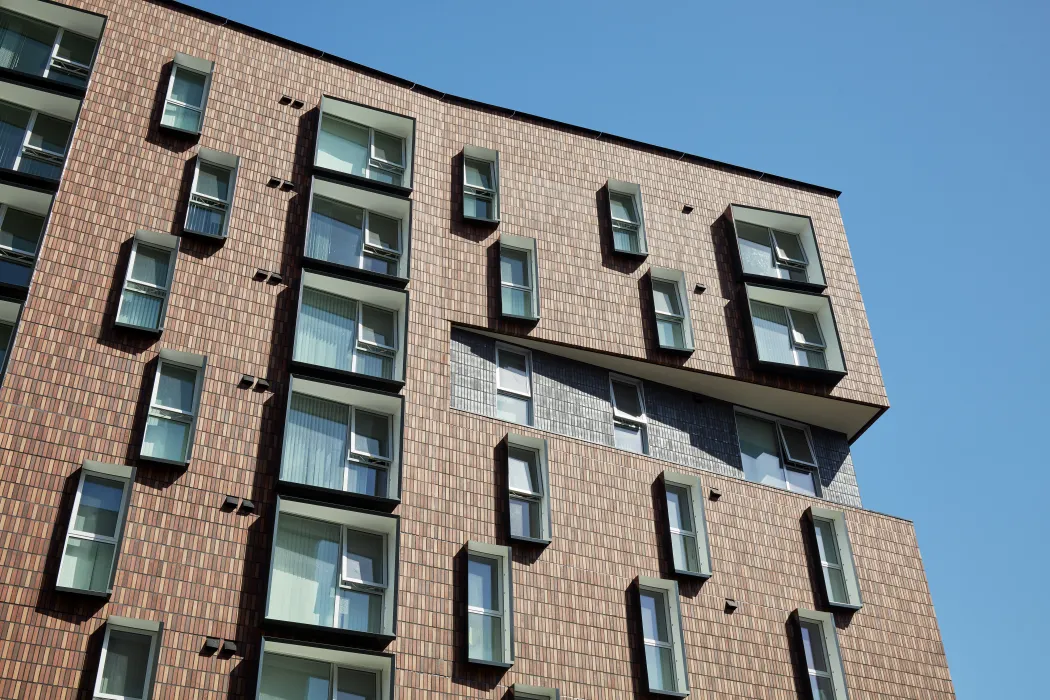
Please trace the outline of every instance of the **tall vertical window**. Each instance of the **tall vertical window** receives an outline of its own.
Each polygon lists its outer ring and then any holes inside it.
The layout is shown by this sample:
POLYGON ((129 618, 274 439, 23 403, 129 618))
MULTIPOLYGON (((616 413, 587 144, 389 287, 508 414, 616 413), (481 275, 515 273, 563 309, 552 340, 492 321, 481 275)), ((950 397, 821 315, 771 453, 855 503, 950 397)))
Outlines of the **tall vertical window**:
POLYGON ((81 87, 85 86, 89 77, 96 44, 96 39, 22 15, 0 9, 0 67, 47 78, 60 82, 81 87))
POLYGON ((153 685, 162 632, 161 623, 112 616, 107 619, 98 671, 95 682, 93 698, 100 700, 149 700, 153 695, 153 685))
POLYGON ((613 248, 616 252, 634 255, 645 256, 648 252, 643 215, 641 189, 637 184, 611 180, 607 184, 609 203, 613 248))
POLYGON ((668 535, 673 566, 676 574, 705 578, 712 574, 711 561, 700 479, 695 476, 666 471, 661 475, 664 487, 668 520, 668 535))
POLYGON ((681 626, 681 616, 678 597, 678 587, 676 582, 639 576, 637 585, 647 682, 649 693, 688 697, 688 682, 681 626))
POLYGON ((116 321, 117 325, 154 331, 159 331, 163 329, 178 252, 179 238, 168 234, 139 230, 134 238, 118 307, 116 321))
POLYGON ((402 192, 411 188, 415 130, 415 119, 328 96, 323 96, 320 106, 320 116, 314 163, 315 167, 339 175, 365 179, 388 187, 377 188, 402 192))
POLYGON ((228 234, 230 210, 232 205, 239 157, 209 149, 202 148, 197 156, 184 228, 186 232, 217 238, 226 238, 228 234))
POLYGON ((803 426, 755 414, 742 412, 738 409, 736 419, 744 475, 747 480, 813 496, 817 495, 815 474, 817 465, 808 429, 803 426))
POLYGON ((680 271, 653 266, 650 271, 658 344, 663 349, 686 352, 691 352, 694 348, 692 326, 690 318, 684 274, 680 271))
POLYGON ((165 98, 165 102, 160 124, 164 127, 193 134, 200 133, 202 127, 214 66, 213 62, 178 52, 174 59, 165 98))
POLYGON ((527 350, 497 343, 496 350, 496 382, 497 394, 496 417, 501 420, 527 425, 532 425, 531 355, 527 350))
POLYGON ((156 372, 144 436, 140 453, 142 457, 170 463, 183 464, 189 461, 192 448, 205 365, 205 357, 162 349, 156 372))
POLYGON ((28 174, 55 180, 60 177, 72 129, 72 122, 62 118, 6 102, 0 102, 0 167, 16 170, 28 174))
POLYGON ((45 216, 13 207, 3 203, 0 207, 0 282, 20 287, 28 286, 39 248, 45 223, 45 216))
POLYGON ((646 432, 647 418, 641 381, 619 375, 610 374, 610 390, 614 421, 614 445, 618 448, 642 454, 648 453, 648 444, 646 432))
POLYGON ((844 511, 824 509, 814 507, 809 509, 808 516, 811 523, 816 555, 819 559, 825 599, 829 606, 853 610, 862 608, 862 598, 844 511))
POLYGON ((257 700, 385 700, 393 697, 394 654, 342 649, 336 647, 306 645, 264 638, 263 644, 257 700))
POLYGON ((512 597, 510 573, 510 553, 507 547, 470 542, 467 546, 467 629, 468 661, 478 663, 508 667, 514 662, 513 641, 512 597))
POLYGON ((550 541, 550 491, 547 458, 547 445, 545 440, 512 434, 507 435, 507 456, 508 520, 511 540, 536 543, 546 543, 550 541))
POLYGON ((833 614, 799 609, 793 616, 797 625, 801 655, 805 668, 811 700, 847 700, 848 695, 845 680, 845 675, 838 643, 833 614))
POLYGON ((463 199, 463 213, 465 218, 486 222, 499 222, 499 158, 496 150, 472 146, 466 146, 463 153, 464 188, 463 199))
POLYGON ((502 234, 500 240, 500 266, 501 310, 502 316, 535 321, 539 316, 539 304, 537 279, 536 240, 508 234, 502 234))

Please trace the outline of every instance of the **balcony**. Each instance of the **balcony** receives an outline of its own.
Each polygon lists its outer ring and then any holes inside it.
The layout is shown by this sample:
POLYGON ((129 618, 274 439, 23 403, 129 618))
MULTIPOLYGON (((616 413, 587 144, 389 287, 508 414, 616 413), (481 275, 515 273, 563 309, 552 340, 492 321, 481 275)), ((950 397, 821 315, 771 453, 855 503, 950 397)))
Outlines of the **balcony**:
POLYGON ((62 172, 79 105, 75 99, 11 83, 0 83, 0 177, 13 184, 49 192, 55 191, 62 172))
POLYGON ((0 77, 75 96, 82 95, 90 76, 105 21, 103 16, 77 10, 54 3, 35 0, 4 0, 0 5, 0 77))
POLYGON ((31 279, 53 196, 45 193, 0 183, 0 293, 21 298, 25 296, 31 279))

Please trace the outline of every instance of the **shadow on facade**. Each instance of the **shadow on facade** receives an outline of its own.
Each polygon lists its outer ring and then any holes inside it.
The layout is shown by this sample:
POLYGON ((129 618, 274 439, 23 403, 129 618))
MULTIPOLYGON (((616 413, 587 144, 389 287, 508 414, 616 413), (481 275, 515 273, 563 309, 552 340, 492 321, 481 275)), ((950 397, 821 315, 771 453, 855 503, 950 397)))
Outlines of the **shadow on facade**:
POLYGON ((632 687, 632 697, 649 697, 647 684, 641 675, 645 672, 645 659, 642 641, 641 612, 639 604, 638 582, 635 578, 624 591, 625 612, 627 623, 627 641, 630 663, 630 675, 632 687))
POLYGON ((198 143, 200 138, 199 134, 192 134, 167 131, 159 127, 164 110, 169 82, 174 66, 174 61, 170 61, 161 67, 159 81, 155 92, 146 139, 147 142, 165 149, 173 153, 183 153, 191 149, 198 143))
POLYGON ((468 554, 465 544, 453 558, 453 659, 451 681, 456 684, 463 685, 482 691, 490 691, 498 686, 508 669, 475 664, 467 662, 468 627, 466 577, 468 554))
MULTIPOLYGON (((493 235, 494 231, 501 224, 468 221, 463 217, 464 171, 464 158, 462 150, 450 159, 450 168, 451 176, 449 205, 450 219, 450 231, 457 236, 473 242, 480 242, 493 235)), ((498 238, 496 242, 498 248, 498 238)))
POLYGON ((105 624, 100 624, 96 630, 89 635, 84 656, 85 661, 82 667, 77 694, 77 700, 92 700, 94 696, 94 686, 99 668, 99 663, 101 659, 101 652, 105 634, 105 624))
POLYGON ((134 241, 133 236, 125 240, 118 250, 117 263, 111 276, 110 285, 105 304, 97 342, 102 345, 129 354, 137 355, 157 344, 160 339, 158 333, 114 326, 116 320, 125 277, 130 261, 131 251, 134 241))
POLYGON ((644 264, 645 258, 640 256, 636 257, 615 252, 608 186, 607 184, 595 192, 595 203, 599 226, 599 236, 602 267, 624 274, 633 274, 644 264))

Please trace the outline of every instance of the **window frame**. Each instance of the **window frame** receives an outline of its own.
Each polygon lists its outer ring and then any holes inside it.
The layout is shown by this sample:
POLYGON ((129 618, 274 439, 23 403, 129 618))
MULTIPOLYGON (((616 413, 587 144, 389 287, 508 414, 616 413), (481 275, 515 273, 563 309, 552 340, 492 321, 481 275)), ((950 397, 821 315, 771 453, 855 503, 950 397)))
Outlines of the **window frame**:
POLYGON ((528 349, 497 341, 495 345, 495 385, 498 407, 498 395, 502 393, 510 397, 527 400, 527 421, 524 425, 530 426, 534 423, 533 378, 532 352, 528 349), (504 352, 524 357, 526 368, 526 377, 528 385, 528 393, 526 394, 510 388, 506 388, 501 385, 500 378, 501 367, 500 356, 504 352))
POLYGON ((645 260, 649 253, 646 232, 642 191, 640 185, 624 181, 609 179, 606 184, 607 214, 609 218, 609 231, 610 249, 617 254, 645 260), (636 224, 613 216, 613 194, 626 196, 632 199, 638 219, 636 224), (635 234, 638 244, 638 252, 616 247, 616 228, 630 228, 633 223, 635 230, 635 234))
POLYGON ((829 607, 845 610, 860 610, 863 606, 863 599, 854 555, 846 521, 846 514, 843 510, 811 507, 806 510, 806 518, 808 523, 814 560, 820 570, 824 600, 829 607), (847 596, 847 601, 838 601, 833 599, 832 588, 827 568, 833 565, 825 561, 822 554, 823 546, 817 526, 817 521, 828 523, 831 528, 840 563, 837 567, 842 573, 847 596))
MULTIPOLYGON (((743 454, 741 442, 738 415, 743 415, 773 424, 781 470, 787 488, 771 487, 799 495, 824 499, 823 486, 820 476, 820 469, 810 429, 808 425, 740 406, 734 406, 734 425, 736 432, 738 453, 741 457, 741 468, 743 472, 742 458, 743 454), (802 430, 805 434, 814 458, 814 464, 809 464, 788 459, 786 444, 781 428, 781 423, 790 427, 802 430), (787 476, 787 470, 809 474, 813 480, 815 495, 809 494, 791 489, 791 483, 787 476)), ((758 483, 749 480, 749 483, 758 483)))
POLYGON ((513 700, 560 700, 560 690, 556 688, 545 687, 529 685, 521 683, 514 683, 511 687, 513 700))
POLYGON ((806 680, 807 694, 811 700, 820 700, 813 695, 810 677, 815 675, 830 678, 834 691, 834 700, 848 700, 849 697, 841 651, 839 644, 834 615, 828 612, 820 612, 799 608, 792 613, 791 620, 795 631, 799 666, 806 680), (807 650, 802 631, 804 623, 816 625, 820 631, 825 652, 828 670, 826 674, 809 666, 807 650))
POLYGON ((688 661, 685 650, 678 581, 642 576, 638 576, 634 582, 635 602, 639 617, 637 621, 638 637, 642 644, 643 674, 646 690, 651 694, 671 697, 684 698, 689 696, 688 661), (652 688, 649 684, 648 661, 643 649, 647 646, 657 646, 671 649, 674 668, 675 690, 652 688), (656 595, 662 599, 667 620, 669 642, 665 643, 645 638, 642 616, 642 606, 641 599, 644 594, 656 595))
POLYGON ((723 215, 735 254, 735 265, 738 276, 745 281, 803 291, 821 292, 828 286, 812 216, 785 212, 735 203, 729 205, 723 215), (792 269, 805 272, 806 280, 795 280, 788 277, 768 275, 745 271, 741 243, 742 238, 738 226, 741 221, 766 230, 769 240, 771 267, 780 270, 792 269), (775 232, 787 233, 798 238, 804 260, 798 261, 779 254, 775 232))
POLYGON ((215 61, 210 61, 177 51, 172 62, 172 66, 165 93, 164 102, 159 114, 159 124, 161 128, 184 134, 197 135, 202 133, 215 65, 215 61), (179 70, 204 76, 205 80, 202 90, 201 103, 198 107, 172 99, 171 95, 176 75, 179 70), (164 123, 164 117, 165 107, 169 104, 193 110, 199 114, 198 123, 196 130, 191 130, 164 123))
POLYGON ((540 317, 540 288, 538 271, 537 244, 535 239, 504 233, 500 233, 499 246, 500 257, 498 270, 499 276, 500 300, 500 313, 502 318, 528 322, 537 322, 540 317), (504 248, 526 254, 531 286, 527 287, 503 281, 502 272, 502 256, 504 248), (527 313, 523 315, 511 313, 503 302, 503 296, 502 291, 504 287, 513 289, 530 291, 530 307, 527 313))
POLYGON ((462 184, 463 192, 461 205, 464 219, 468 221, 492 224, 498 224, 501 218, 500 205, 500 177, 499 152, 492 149, 469 145, 465 145, 462 154, 462 184), (469 184, 467 180, 467 160, 485 163, 489 166, 491 180, 493 187, 489 189, 469 184), (492 217, 487 218, 467 215, 466 210, 466 202, 468 195, 477 198, 487 199, 491 204, 492 217))
POLYGON ((752 360, 760 369, 834 385, 848 373, 845 357, 839 334, 833 304, 828 296, 793 290, 762 284, 744 283, 740 299, 744 307, 745 321, 750 339, 752 360), (793 363, 783 362, 768 356, 763 357, 759 344, 759 335, 753 306, 755 302, 782 309, 786 318, 786 339, 793 358, 793 363), (791 311, 810 313, 815 318, 824 347, 816 348, 806 343, 801 343, 795 339, 795 327, 791 311), (800 354, 808 351, 819 351, 823 354, 825 367, 814 367, 799 363, 800 354))
POLYGON ((464 638, 465 650, 465 659, 471 664, 502 668, 511 668, 515 662, 514 647, 514 622, 512 556, 510 547, 490 544, 469 540, 464 548, 463 569, 464 612, 466 621, 464 638), (488 559, 497 562, 500 587, 501 608, 499 615, 503 621, 501 628, 502 636, 501 661, 491 661, 470 656, 469 630, 469 620, 471 613, 488 614, 486 610, 469 605, 469 562, 471 558, 488 559))
POLYGON ((257 673, 256 692, 252 697, 259 700, 262 686, 262 680, 267 654, 294 658, 317 663, 326 663, 329 667, 329 696, 335 697, 339 669, 371 673, 376 674, 378 682, 376 696, 377 700, 394 700, 396 685, 396 672, 395 655, 391 653, 348 647, 344 645, 333 645, 311 641, 299 641, 263 635, 257 673))
MULTIPOLYGON (((19 74, 41 78, 82 90, 86 88, 86 84, 90 77, 101 40, 101 36, 92 36, 84 32, 68 28, 55 22, 5 7, 2 12, 54 29, 55 34, 42 75, 16 69, 6 69, 19 74), (91 63, 87 65, 68 59, 59 58, 57 54, 66 33, 73 34, 91 40, 94 45, 91 58, 91 63), (78 73, 77 69, 83 69, 84 74, 85 86, 77 86, 57 80, 51 76, 52 70, 74 74, 78 73)), ((85 17, 95 14, 73 9, 66 10, 59 11, 66 13, 75 12, 81 23, 85 17)), ((66 14, 67 22, 70 14, 66 14)))
POLYGON ((109 616, 106 621, 104 635, 91 698, 99 700, 150 700, 153 696, 163 632, 163 623, 116 616, 109 616), (112 630, 151 637, 150 646, 145 677, 143 698, 138 698, 132 696, 104 693, 100 691, 112 630))
MULTIPOLYGON (((207 364, 206 356, 198 355, 166 349, 162 349, 158 357, 146 415, 147 422, 144 428, 139 454, 140 459, 166 464, 185 465, 190 463, 195 440, 197 425, 200 414, 200 407, 207 364), (189 416, 189 421, 178 421, 188 423, 189 429, 184 459, 176 460, 146 455, 142 453, 148 431, 148 420, 155 410, 189 416), (156 398, 163 366, 168 364, 185 369, 190 369, 196 372, 192 413, 187 414, 179 410, 157 405, 156 398)), ((163 413, 160 417, 167 418, 163 413)))
POLYGON ((33 177, 38 177, 45 180, 59 181, 65 165, 76 124, 75 121, 32 107, 4 100, 15 107, 29 112, 30 116, 24 131, 18 153, 12 165, 11 170, 33 177), (42 114, 47 117, 69 123, 69 133, 61 153, 29 144, 38 117, 42 114), (20 167, 28 152, 29 158, 48 163, 59 168, 59 176, 52 178, 21 171, 20 167))
POLYGON ((0 297, 0 325, 11 325, 11 333, 0 367, 0 386, 5 377, 18 334, 21 316, 24 309, 24 302, 15 301, 11 299, 0 297))
POLYGON ((209 239, 225 241, 229 235, 230 220, 232 216, 240 157, 212 149, 202 147, 198 150, 194 166, 194 173, 187 201, 186 211, 181 229, 184 233, 209 239), (223 201, 197 191, 202 163, 229 171, 229 179, 227 199, 223 201), (190 215, 194 204, 211 209, 221 211, 224 215, 221 236, 200 231, 190 227, 190 215), (194 202, 195 197, 203 201, 194 202))
POLYGON ((504 448, 505 452, 504 462, 507 493, 507 507, 506 516, 508 541, 526 544, 548 545, 552 540, 551 523, 551 493, 549 475, 549 460, 548 443, 546 439, 530 437, 510 432, 506 435, 504 448), (517 449, 532 452, 536 457, 536 478, 540 483, 537 491, 529 493, 512 488, 510 484, 510 449, 517 449), (511 513, 511 503, 512 499, 535 503, 539 514, 538 537, 514 534, 512 530, 511 513))
POLYGON ((665 470, 660 477, 664 495, 664 543, 674 575, 684 577, 705 580, 711 577, 713 572, 709 538, 704 502, 702 482, 698 476, 665 470), (685 491, 691 511, 694 531, 690 533, 683 531, 679 534, 690 534, 695 538, 698 570, 694 571, 684 567, 685 562, 678 562, 674 554, 673 539, 676 529, 672 527, 667 503, 669 487, 685 491))
POLYGON ((643 381, 635 378, 609 371, 608 385, 610 393, 610 403, 613 415, 613 446, 617 449, 626 449, 615 446, 615 432, 617 425, 630 429, 637 429, 640 434, 642 445, 642 451, 638 454, 649 455, 648 426, 648 414, 646 406, 643 381), (640 417, 635 417, 620 410, 616 405, 615 386, 616 382, 633 386, 636 390, 642 412, 640 417))
POLYGON ((7 215, 11 210, 38 217, 43 220, 34 252, 31 254, 20 251, 10 246, 0 245, 0 260, 28 267, 31 269, 35 268, 35 264, 38 259, 40 250, 49 219, 48 212, 41 214, 37 212, 0 202, 0 227, 2 227, 7 215))
POLYGON ((654 266, 650 268, 650 287, 654 316, 654 326, 658 347, 663 350, 691 354, 695 349, 694 338, 688 292, 684 272, 672 269, 654 266), (680 317, 658 311, 655 303, 657 282, 662 282, 673 286, 677 294, 681 312, 680 317), (660 320, 669 320, 677 323, 682 327, 683 346, 667 345, 660 342, 658 326, 660 320))
POLYGON ((139 229, 133 238, 127 266, 125 271, 113 326, 159 334, 163 332, 172 291, 180 244, 180 238, 173 235, 139 229), (123 306, 129 282, 162 292, 162 302, 157 327, 153 328, 120 321, 120 312, 123 306), (140 245, 169 251, 168 277, 164 289, 151 284, 131 279, 137 253, 140 245))

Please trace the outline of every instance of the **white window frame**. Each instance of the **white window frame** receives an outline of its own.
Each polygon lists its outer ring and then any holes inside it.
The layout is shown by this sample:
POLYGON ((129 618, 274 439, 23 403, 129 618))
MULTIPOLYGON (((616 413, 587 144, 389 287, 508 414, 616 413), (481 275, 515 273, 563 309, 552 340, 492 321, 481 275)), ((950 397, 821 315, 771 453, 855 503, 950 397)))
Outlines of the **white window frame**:
POLYGON ((192 131, 163 123, 165 109, 161 108, 160 125, 165 128, 186 133, 198 134, 202 132, 214 69, 214 62, 199 58, 179 52, 175 56, 165 95, 164 106, 170 104, 192 110, 199 114, 197 129, 192 131), (171 97, 176 75, 179 70, 204 76, 205 80, 203 86, 200 106, 192 105, 176 100, 171 97))
POLYGON ((538 320, 540 314, 538 268, 536 239, 503 233, 500 237, 499 243, 501 260, 499 272, 500 290, 500 303, 501 315, 508 318, 532 321, 538 320), (523 286, 504 281, 502 274, 502 253, 504 248, 526 254, 526 263, 529 270, 531 286, 523 286), (511 313, 503 306, 502 297, 502 291, 503 287, 530 292, 530 308, 525 316, 511 313))
MULTIPOLYGON (((661 349, 689 353, 695 349, 688 292, 683 271, 654 266, 650 270, 650 278, 655 317, 657 321, 666 320, 678 323, 682 327, 683 346, 658 344, 661 349), (665 314, 655 309, 655 300, 656 290, 654 285, 658 282, 672 285, 676 292, 682 315, 665 314)), ((657 329, 657 339, 659 343, 659 334, 657 329)))
POLYGON ((781 212, 737 204, 731 204, 725 214, 733 234, 737 254, 744 275, 767 280, 772 284, 803 284, 812 286, 825 287, 826 281, 812 220, 809 216, 781 212), (767 245, 770 250, 770 263, 775 274, 765 274, 743 270, 743 261, 740 257, 740 236, 738 223, 744 223, 766 231, 767 245), (777 233, 793 236, 798 241, 802 256, 800 260, 781 255, 776 237, 777 233), (793 280, 790 276, 791 271, 803 273, 804 280, 793 280))
POLYGON ((262 686, 261 681, 267 655, 276 655, 323 663, 329 665, 330 700, 335 700, 339 671, 344 670, 373 674, 376 678, 376 700, 384 700, 394 697, 394 655, 390 653, 362 650, 358 649, 352 650, 324 646, 302 645, 289 641, 264 637, 262 641, 262 652, 257 672, 256 700, 260 697, 262 686))
POLYGON ((694 538, 696 549, 697 571, 688 570, 685 562, 678 562, 674 555, 673 542, 669 541, 671 563, 676 575, 707 579, 713 574, 702 482, 697 476, 665 470, 661 476, 665 491, 665 502, 670 488, 683 491, 690 507, 693 524, 693 531, 682 530, 671 526, 669 512, 667 524, 672 541, 674 534, 688 535, 694 538))
MULTIPOLYGON (((147 417, 155 416, 189 424, 188 438, 185 452, 182 460, 171 460, 164 458, 142 455, 140 446, 140 456, 145 459, 159 462, 177 464, 187 464, 191 460, 200 408, 200 404, 206 368, 206 357, 168 350, 161 350, 154 377, 147 417), (196 372, 192 412, 187 413, 180 410, 158 405, 156 400, 162 369, 166 365, 192 370, 196 372)), ((148 424, 143 433, 143 444, 148 430, 148 424)))
MULTIPOLYGON (((351 531, 379 537, 381 541, 382 560, 380 564, 384 574, 383 579, 387 578, 388 559, 390 551, 387 533, 371 531, 358 526, 344 525, 341 528, 341 547, 339 581, 339 591, 345 590, 380 596, 383 619, 381 623, 385 626, 386 613, 387 606, 390 602, 388 596, 389 582, 368 581, 347 577, 346 571, 349 560, 348 549, 351 531)), ((334 612, 333 628, 341 629, 339 625, 340 606, 337 600, 334 612)), ((381 630, 369 633, 383 634, 385 630, 381 630)))
POLYGON ((134 237, 121 291, 114 325, 151 331, 163 332, 178 258, 180 241, 179 237, 152 231, 139 230, 134 237), (134 285, 133 290, 161 298, 162 302, 157 327, 153 328, 118 321, 129 284, 134 285), (168 249, 169 255, 168 276, 164 287, 158 287, 152 284, 135 280, 131 278, 140 244, 157 249, 168 249))
POLYGON ((62 581, 62 571, 66 564, 66 552, 71 538, 86 541, 93 541, 114 545, 114 552, 106 590, 100 591, 56 585, 56 590, 67 591, 107 597, 112 591, 113 581, 120 552, 131 492, 134 484, 135 469, 127 466, 107 464, 86 459, 82 467, 62 549, 57 580, 62 581), (111 537, 75 530, 74 526, 79 509, 85 481, 88 475, 116 482, 122 482, 123 488, 114 537, 111 537))
POLYGON ((642 257, 648 256, 648 250, 645 227, 643 200, 641 189, 638 184, 611 179, 607 181, 608 204, 612 239, 611 243, 613 251, 621 254, 642 257), (638 221, 633 222, 613 216, 613 195, 619 195, 629 197, 633 203, 638 221), (615 247, 615 233, 617 229, 633 233, 637 241, 638 248, 637 252, 615 247))
POLYGON ((186 213, 183 226, 185 232, 204 237, 225 240, 228 236, 230 220, 233 209, 236 182, 239 168, 239 157, 211 149, 201 148, 198 152, 194 167, 194 174, 188 200, 186 213), (230 171, 227 198, 223 200, 198 192, 198 184, 201 166, 205 163, 213 167, 230 171), (189 224, 191 209, 193 204, 223 213, 223 228, 220 236, 203 232, 190 228, 189 224))
POLYGON ((160 646, 163 628, 162 623, 140 620, 129 618, 110 616, 106 622, 106 627, 92 696, 93 700, 149 700, 153 695, 153 684, 157 658, 160 646), (151 637, 150 646, 148 653, 144 685, 144 694, 140 699, 134 696, 105 693, 100 691, 111 634, 114 630, 151 637))
POLYGON ((73 135, 74 123, 62 117, 47 113, 42 113, 51 118, 70 123, 69 133, 67 140, 61 152, 54 151, 31 145, 29 142, 38 117, 42 111, 13 103, 9 103, 19 108, 30 112, 30 117, 23 136, 22 143, 11 170, 19 171, 24 157, 29 157, 63 168, 68 153, 69 145, 73 135))
POLYGON ((815 470, 819 469, 819 465, 816 459, 816 452, 811 433, 807 425, 784 419, 778 418, 774 418, 777 425, 777 437, 780 442, 782 451, 782 459, 786 459, 788 462, 810 468, 815 470), (813 461, 807 461, 791 454, 786 436, 784 432, 784 427, 794 428, 803 432, 808 445, 810 453, 813 457, 813 461))
POLYGON ((356 124, 369 130, 369 155, 366 175, 370 180, 373 169, 389 173, 395 173, 401 178, 402 184, 397 186, 404 186, 407 158, 406 138, 363 124, 356 124), (377 156, 375 148, 375 136, 377 132, 385 136, 399 140, 401 144, 401 164, 388 161, 377 156))
POLYGON ((532 356, 530 350, 504 343, 496 342, 495 381, 497 394, 501 393, 516 398, 527 400, 527 425, 532 425, 534 420, 533 413, 533 392, 532 388, 533 378, 532 356), (515 354, 525 358, 526 376, 528 387, 528 392, 524 393, 501 385, 501 366, 500 357, 501 353, 515 354))
POLYGON ((637 429, 640 433, 642 444, 642 454, 648 454, 649 449, 648 440, 648 421, 643 384, 642 380, 615 373, 609 372, 609 380, 610 402, 612 407, 614 422, 614 432, 616 423, 629 429, 637 429), (617 407, 614 384, 618 382, 635 387, 642 412, 640 416, 633 416, 622 411, 617 407))
POLYGON ((786 486, 785 491, 810 495, 793 489, 787 475, 788 470, 811 475, 814 486, 816 497, 823 498, 820 474, 811 433, 808 425, 792 421, 736 405, 734 409, 734 426, 736 430, 739 454, 743 454, 740 442, 740 431, 736 416, 741 414, 774 424, 774 433, 777 444, 781 470, 786 486), (781 428, 781 424, 800 429, 804 432, 814 458, 812 464, 789 459, 787 447, 781 428))
POLYGON ((469 615, 479 614, 489 617, 498 617, 502 620, 501 629, 502 635, 501 662, 469 657, 469 635, 467 642, 468 651, 467 661, 471 663, 508 668, 514 664, 513 585, 511 551, 509 547, 488 544, 475 541, 467 541, 464 565, 464 586, 469 630, 469 615), (494 561, 497 566, 497 576, 500 588, 498 597, 500 604, 498 611, 470 605, 467 584, 470 559, 487 560, 494 561))
POLYGON ((12 247, 0 244, 0 258, 21 265, 32 267, 37 260, 48 221, 47 213, 43 214, 12 206, 5 203, 0 203, 0 228, 6 219, 7 213, 12 210, 39 217, 43 220, 37 240, 36 250, 31 254, 18 250, 12 247))
POLYGON ((857 610, 862 608, 863 602, 856 565, 847 526, 845 511, 812 507, 808 511, 815 547, 814 551, 819 559, 826 603, 831 607, 849 610, 857 610), (824 546, 817 527, 817 521, 830 525, 840 564, 836 565, 828 561, 824 554, 824 546), (832 589, 827 569, 839 569, 842 573, 847 596, 845 601, 832 600, 832 589))
POLYGON ((402 220, 396 217, 389 216, 378 212, 374 212, 362 207, 363 215, 363 230, 362 251, 359 264, 361 269, 365 269, 365 260, 366 256, 382 259, 400 269, 402 250, 402 220), (373 212, 378 217, 394 220, 397 225, 397 248, 386 248, 381 241, 374 243, 369 241, 369 237, 372 232, 370 223, 373 212))
POLYGON ((77 32, 59 26, 48 63, 43 75, 44 78, 49 78, 52 70, 83 78, 86 82, 90 77, 93 64, 94 56, 98 49, 99 39, 77 32), (70 34, 74 34, 94 41, 95 47, 92 57, 92 64, 82 64, 72 60, 59 57, 58 51, 67 30, 70 34))
POLYGON ((400 334, 398 328, 400 320, 400 314, 398 310, 367 303, 360 300, 355 300, 357 305, 357 321, 355 330, 354 349, 351 366, 353 372, 358 373, 359 352, 391 358, 391 377, 381 377, 381 379, 393 380, 397 372, 396 364, 400 340, 400 334), (366 306, 392 315, 393 319, 392 325, 394 338, 394 344, 389 346, 363 340, 364 321, 363 314, 366 306))
POLYGON ((798 609, 794 613, 802 662, 806 670, 807 678, 807 690, 812 693, 811 677, 823 677, 831 680, 834 692, 834 700, 848 700, 848 692, 845 680, 845 674, 839 645, 834 617, 832 613, 798 609), (812 655, 812 649, 805 644, 801 628, 805 622, 817 627, 821 635, 826 656, 825 661, 828 668, 826 673, 815 668, 809 661, 812 655))
MULTIPOLYGON (((795 355, 796 363, 801 366, 801 357, 806 351, 815 352, 820 352, 822 356, 826 354, 827 345, 824 339, 823 331, 820 326, 820 322, 815 313, 791 308, 792 307, 783 307, 789 321, 789 335, 795 355), (820 339, 819 343, 813 343, 804 341, 797 339, 800 335, 796 329, 796 325, 794 317, 795 313, 804 313, 813 317, 820 339)), ((827 365, 827 359, 825 355, 825 365, 827 365)))
MULTIPOLYGON (((350 405, 348 433, 349 441, 348 447, 347 464, 344 469, 343 491, 349 493, 348 486, 350 469, 349 464, 354 462, 377 470, 377 480, 382 477, 388 486, 383 490, 389 492, 389 471, 393 457, 394 448, 393 441, 393 416, 371 409, 350 405), (381 417, 386 420, 387 432, 386 438, 389 454, 384 456, 373 455, 359 451, 355 446, 357 434, 357 414, 358 410, 372 415, 381 417)), ((369 494, 358 494, 367 496, 369 494)))
POLYGON ((500 189, 499 154, 496 150, 469 145, 464 147, 463 154, 463 214, 466 219, 476 221, 496 223, 500 221, 500 189), (492 188, 486 188, 468 183, 466 174, 468 160, 489 165, 492 188), (469 195, 489 202, 493 216, 489 218, 470 216, 466 215, 466 199, 469 195))
MULTIPOLYGON (((678 583, 670 580, 639 576, 636 583, 637 602, 639 614, 642 615, 641 596, 652 595, 662 601, 665 611, 669 641, 665 642, 644 637, 644 626, 639 618, 638 627, 644 645, 670 649, 673 662, 675 689, 655 689, 648 686, 648 669, 646 660, 644 675, 648 691, 653 694, 685 697, 689 695, 688 672, 688 662, 685 652, 682 627, 682 621, 678 583)), ((643 648, 643 659, 646 659, 643 648)))
POLYGON ((508 522, 507 529, 509 540, 545 544, 551 541, 550 489, 548 455, 548 447, 546 439, 529 437, 508 432, 506 439, 507 453, 508 522), (511 487, 509 478, 510 452, 511 448, 534 453, 536 461, 536 478, 538 482, 538 490, 529 492, 511 487), (512 534, 510 518, 510 498, 537 504, 539 516, 537 537, 512 534))

